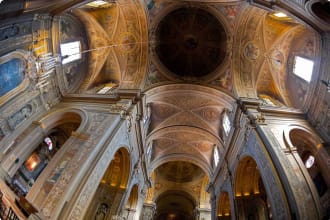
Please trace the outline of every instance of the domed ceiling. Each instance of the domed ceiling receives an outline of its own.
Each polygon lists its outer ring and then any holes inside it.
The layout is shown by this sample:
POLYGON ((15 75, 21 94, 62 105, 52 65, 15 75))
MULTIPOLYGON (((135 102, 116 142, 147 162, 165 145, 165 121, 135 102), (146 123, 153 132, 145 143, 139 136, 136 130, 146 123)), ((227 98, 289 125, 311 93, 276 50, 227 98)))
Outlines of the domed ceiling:
POLYGON ((193 7, 186 7, 177 9, 171 12, 164 17, 159 24, 156 31, 156 52, 160 60, 167 69, 175 74, 184 77, 199 77, 204 76, 212 72, 221 64, 225 57, 226 51, 226 35, 223 27, 216 17, 215 17, 210 13, 202 9, 193 7))

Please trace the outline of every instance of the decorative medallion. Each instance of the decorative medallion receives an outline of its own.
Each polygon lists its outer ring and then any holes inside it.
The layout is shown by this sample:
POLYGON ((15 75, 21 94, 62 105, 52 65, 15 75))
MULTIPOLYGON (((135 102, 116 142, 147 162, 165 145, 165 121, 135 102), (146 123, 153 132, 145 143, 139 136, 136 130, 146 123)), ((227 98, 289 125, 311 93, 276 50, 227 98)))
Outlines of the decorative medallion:
POLYGON ((122 52, 127 53, 133 52, 137 46, 138 43, 136 37, 133 33, 129 32, 122 32, 118 38, 118 42, 117 40, 118 47, 122 52))
POLYGON ((259 48, 252 42, 248 42, 245 47, 245 49, 244 53, 247 58, 251 60, 256 60, 259 56, 259 48))
POLYGON ((276 49, 272 51, 270 55, 270 63, 271 63, 273 68, 277 69, 277 70, 282 68, 283 66, 284 60, 284 56, 282 52, 276 49))

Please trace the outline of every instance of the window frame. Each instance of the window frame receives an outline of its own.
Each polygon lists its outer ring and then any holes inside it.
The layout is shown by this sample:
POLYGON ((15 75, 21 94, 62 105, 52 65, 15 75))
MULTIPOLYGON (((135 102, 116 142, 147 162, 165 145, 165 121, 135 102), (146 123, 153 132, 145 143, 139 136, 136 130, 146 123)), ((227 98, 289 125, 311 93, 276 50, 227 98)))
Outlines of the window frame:
POLYGON ((64 65, 73 62, 82 58, 82 50, 81 43, 78 39, 78 41, 73 41, 64 43, 60 43, 60 53, 62 58, 61 63, 64 65), (75 51, 70 51, 70 49, 74 50, 75 51), (76 44, 78 45, 75 45, 76 44))
MULTIPOLYGON (((308 83, 310 83, 311 82, 314 70, 315 63, 314 60, 303 56, 297 55, 295 55, 293 59, 292 73, 297 77, 303 80, 308 83), (297 67, 297 58, 299 62, 307 62, 310 64, 306 64, 302 67, 295 68, 297 67), (307 76, 306 73, 302 73, 301 71, 306 71, 304 70, 309 69, 307 76), (311 67, 310 65, 311 62, 311 67), (305 66, 308 65, 310 66, 305 66)), ((301 66, 300 64, 299 66, 301 66)))

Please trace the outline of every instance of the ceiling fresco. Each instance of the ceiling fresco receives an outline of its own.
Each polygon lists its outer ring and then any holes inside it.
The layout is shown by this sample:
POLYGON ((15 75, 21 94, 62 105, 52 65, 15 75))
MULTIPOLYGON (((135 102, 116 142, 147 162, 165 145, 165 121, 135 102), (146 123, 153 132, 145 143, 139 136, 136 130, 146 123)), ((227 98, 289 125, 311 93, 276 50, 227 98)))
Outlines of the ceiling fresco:
POLYGON ((85 5, 77 9, 73 10, 73 14, 77 16, 84 24, 87 31, 87 37, 90 45, 88 51, 84 51, 89 54, 88 70, 89 74, 79 89, 81 93, 88 91, 102 84, 112 83, 116 83, 119 88, 139 88, 146 72, 147 64, 147 54, 148 48, 146 19, 143 7, 139 2, 133 1, 128 2, 124 0, 119 0, 114 4, 110 3, 100 7, 93 7, 85 5))
POLYGON ((173 201, 181 198, 165 194, 171 191, 182 191, 206 208, 210 208, 209 197, 206 191, 209 176, 214 172, 213 152, 217 147, 221 156, 226 145, 226 136, 222 125, 224 113, 232 118, 236 108, 238 96, 271 100, 272 104, 303 109, 312 86, 293 74, 295 56, 300 56, 317 61, 320 52, 319 37, 313 30, 289 17, 279 18, 268 11, 255 7, 244 1, 196 1, 149 0, 139 1, 120 0, 102 7, 83 6, 72 11, 74 15, 79 18, 86 28, 88 44, 91 50, 88 54, 88 75, 80 87, 79 92, 96 92, 93 88, 109 83, 117 84, 118 89, 141 89, 151 110, 150 124, 147 133, 146 146, 151 146, 150 167, 153 178, 153 187, 148 192, 147 201, 154 202, 159 201, 165 213, 172 209, 173 201))
MULTIPOLYGON (((216 41, 205 43, 221 50, 221 58, 213 59, 208 56, 205 48, 200 47, 200 41, 207 39, 207 33, 195 34, 198 30, 193 29, 196 13, 188 13, 193 19, 186 15, 187 6, 178 1, 151 1, 146 1, 148 10, 150 47, 149 54, 149 67, 144 84, 145 91, 152 110, 151 121, 147 141, 152 144, 153 153, 151 159, 152 166, 155 171, 155 189, 159 194, 152 195, 154 199, 167 190, 179 189, 204 201, 201 197, 202 190, 188 190, 192 187, 196 189, 201 186, 192 181, 188 183, 180 183, 185 175, 176 176, 178 167, 183 166, 184 161, 197 165, 205 172, 205 178, 212 170, 213 152, 214 146, 220 146, 220 156, 225 138, 222 130, 222 113, 226 111, 231 112, 235 107, 232 96, 261 98, 266 97, 271 100, 271 105, 285 106, 302 108, 308 96, 309 85, 300 79, 292 73, 294 57, 299 54, 314 60, 319 54, 317 34, 307 27, 290 18, 277 18, 271 13, 259 8, 253 7, 242 1, 225 1, 213 2, 206 5, 200 2, 192 1, 189 10, 208 11, 216 21, 209 23, 218 23, 222 34, 216 41), (211 68, 205 68, 191 65, 192 62, 198 66, 197 62, 203 62, 211 68), (207 89, 213 87, 221 94, 217 94, 217 98, 213 97, 214 92, 207 89), (171 14, 180 14, 174 18, 171 14)), ((213 28, 208 30, 214 32, 213 28)), ((168 210, 172 209, 167 205, 168 210)))

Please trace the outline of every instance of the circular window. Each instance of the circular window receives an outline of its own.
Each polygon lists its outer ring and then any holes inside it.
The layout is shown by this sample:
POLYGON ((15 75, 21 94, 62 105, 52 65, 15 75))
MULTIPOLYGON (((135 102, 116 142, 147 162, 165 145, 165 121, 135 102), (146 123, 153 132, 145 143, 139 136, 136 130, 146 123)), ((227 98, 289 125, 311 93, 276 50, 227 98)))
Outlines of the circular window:
POLYGON ((159 24, 156 31, 156 52, 160 60, 167 69, 177 75, 184 77, 199 77, 204 76, 212 72, 221 64, 225 57, 226 53, 226 34, 224 29, 218 19, 208 12, 202 9, 192 7, 188 8, 181 8, 173 11, 166 15, 159 24))

